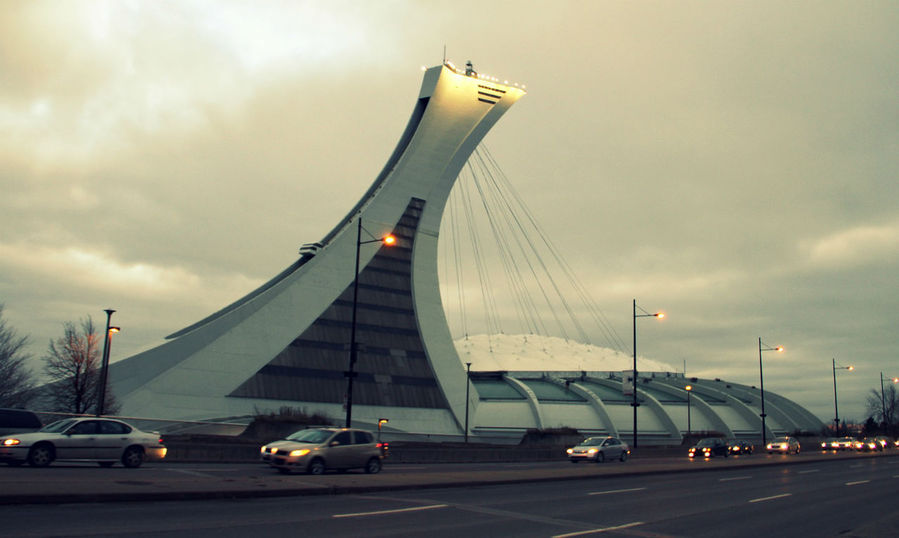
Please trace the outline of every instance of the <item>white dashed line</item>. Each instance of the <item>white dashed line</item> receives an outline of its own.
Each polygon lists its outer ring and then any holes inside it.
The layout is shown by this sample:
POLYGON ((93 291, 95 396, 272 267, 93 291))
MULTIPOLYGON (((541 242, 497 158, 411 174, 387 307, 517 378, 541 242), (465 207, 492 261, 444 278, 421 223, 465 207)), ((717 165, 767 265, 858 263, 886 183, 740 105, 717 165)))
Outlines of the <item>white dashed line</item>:
POLYGON ((801 471, 800 470, 798 474, 805 474, 818 472, 821 470, 817 469, 811 469, 809 470, 805 470, 801 471))
POLYGON ((333 515, 332 518, 364 517, 365 516, 381 515, 398 513, 444 508, 445 508, 449 505, 443 504, 434 505, 388 510, 356 513, 340 514, 333 515))
POLYGON ((784 494, 754 499, 749 501, 749 503, 754 503, 767 501, 790 496, 793 494, 786 493, 784 494))
POLYGON ((634 522, 626 524, 611 527, 601 528, 564 534, 554 536, 553 538, 565 538, 595 534, 624 529, 644 524, 641 522, 634 522))
POLYGON ((602 495, 618 493, 622 493, 640 491, 647 489, 644 487, 640 488, 620 489, 616 490, 612 490, 597 492, 591 492, 587 495, 602 495))
POLYGON ((848 482, 844 484, 847 486, 851 486, 855 485, 864 484, 870 482, 870 480, 860 480, 862 481, 858 481, 848 482))
POLYGON ((719 479, 719 482, 726 482, 730 481, 743 480, 750 479, 753 477, 751 476, 741 476, 737 477, 732 477, 719 479))

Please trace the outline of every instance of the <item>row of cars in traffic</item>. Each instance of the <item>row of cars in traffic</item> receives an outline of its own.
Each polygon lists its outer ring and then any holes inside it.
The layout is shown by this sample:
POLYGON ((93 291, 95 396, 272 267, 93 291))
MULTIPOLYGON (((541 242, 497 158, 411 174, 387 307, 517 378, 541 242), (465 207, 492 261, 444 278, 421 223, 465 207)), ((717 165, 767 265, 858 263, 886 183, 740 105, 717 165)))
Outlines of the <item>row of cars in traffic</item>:
POLYGON ((858 439, 851 437, 828 438, 821 442, 821 447, 822 451, 840 451, 855 450, 860 452, 877 451, 882 451, 887 448, 892 447, 899 448, 899 439, 895 440, 882 436, 878 436, 870 438, 858 439))
MULTIPOLYGON (((121 420, 103 417, 77 417, 65 418, 44 426, 35 414, 27 410, 0 409, 0 461, 11 466, 29 465, 33 467, 45 467, 56 461, 96 462, 103 467, 110 467, 118 463, 129 468, 139 467, 144 461, 158 461, 164 459, 168 451, 159 432, 145 432, 121 420)), ((328 470, 342 471, 357 468, 369 473, 378 473, 389 450, 389 443, 377 441, 370 431, 347 428, 311 428, 298 431, 283 439, 261 446, 260 459, 282 473, 297 471, 312 474, 321 474, 328 470)))

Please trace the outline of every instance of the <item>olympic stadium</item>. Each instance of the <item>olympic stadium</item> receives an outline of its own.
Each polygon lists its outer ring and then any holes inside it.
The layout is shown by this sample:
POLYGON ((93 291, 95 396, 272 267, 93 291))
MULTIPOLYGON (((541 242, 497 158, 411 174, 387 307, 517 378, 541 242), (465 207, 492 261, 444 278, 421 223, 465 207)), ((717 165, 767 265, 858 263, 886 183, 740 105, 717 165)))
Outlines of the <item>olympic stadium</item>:
MULTIPOLYGON (((767 436, 823 429, 823 423, 801 406, 780 395, 719 379, 689 378, 669 367, 649 366, 641 359, 635 381, 632 367, 622 362, 546 360, 518 370, 510 361, 490 365, 470 357, 478 354, 466 348, 466 339, 453 338, 441 294, 437 252, 446 209, 458 177, 473 156, 483 163, 491 159, 478 145, 509 108, 527 93, 523 87, 478 74, 470 64, 464 70, 448 62, 426 70, 410 119, 395 148, 369 189, 323 239, 302 246, 297 261, 248 295, 201 320, 168 336, 163 344, 110 365, 109 388, 121 405, 121 415, 171 421, 235 421, 287 407, 324 415, 357 427, 377 428, 380 419, 388 419, 385 429, 394 439, 473 440, 488 442, 515 442, 531 429, 573 428, 585 434, 609 434, 629 438, 636 432, 640 444, 679 444, 687 432, 714 431, 730 437, 760 437, 762 408, 767 416, 767 436)), ((547 337, 494 335, 494 341, 517 346, 522 356, 547 346, 547 337)), ((524 298, 523 309, 535 309, 524 298)))

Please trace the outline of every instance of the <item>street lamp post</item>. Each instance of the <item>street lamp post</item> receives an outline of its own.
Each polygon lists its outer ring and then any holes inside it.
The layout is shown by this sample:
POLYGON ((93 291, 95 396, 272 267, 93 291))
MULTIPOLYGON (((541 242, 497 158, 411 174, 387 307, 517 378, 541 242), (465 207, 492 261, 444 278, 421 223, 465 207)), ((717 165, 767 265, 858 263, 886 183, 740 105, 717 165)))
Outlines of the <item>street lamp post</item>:
MULTIPOLYGON (((882 421, 885 425, 887 422, 886 412, 885 405, 885 399, 883 377, 883 373, 880 371, 881 394, 882 408, 882 421)), ((899 377, 893 377, 892 380, 893 383, 899 383, 899 377)))
POLYGON ((637 318, 651 317, 655 317, 660 319, 665 317, 665 313, 659 312, 651 314, 647 312, 643 309, 637 306, 635 298, 633 301, 633 390, 633 400, 631 404, 633 408, 633 440, 632 447, 636 449, 638 441, 637 408, 639 406, 637 394, 637 381, 638 377, 637 364, 637 341, 636 322, 637 318), (637 314, 638 307, 643 314, 637 314))
POLYGON ((687 420, 688 431, 687 433, 689 438, 691 435, 691 398, 692 386, 688 384, 685 388, 687 395, 687 411, 688 411, 687 415, 688 421, 687 420))
POLYGON ((466 372, 467 380, 466 384, 465 417, 465 424, 464 441, 467 445, 469 438, 469 411, 470 377, 470 372, 471 362, 466 362, 466 372))
POLYGON ((98 398, 96 410, 96 416, 101 416, 104 412, 106 389, 108 373, 108 368, 110 348, 110 335, 114 332, 118 332, 121 328, 111 326, 111 317, 115 310, 113 309, 106 309, 107 319, 103 352, 101 362, 101 372, 100 377, 98 398))
POLYGON ((344 374, 347 379, 346 408, 346 419, 345 423, 347 428, 351 427, 352 411, 353 385, 353 380, 357 373, 353 370, 357 359, 356 332, 357 318, 358 296, 358 278, 359 270, 361 245, 378 242, 384 245, 391 246, 396 243, 396 237, 391 234, 386 235, 381 238, 365 241, 361 241, 362 225, 361 216, 357 222, 357 232, 355 256, 355 263, 353 285, 353 295, 351 325, 350 346, 350 353, 348 370, 344 374))
POLYGON ((839 420, 838 407, 837 392, 836 369, 854 371, 854 366, 843 366, 837 367, 835 364, 835 358, 832 358, 833 377, 834 395, 834 400, 835 416, 834 421, 835 431, 834 435, 839 435, 839 420))
POLYGON ((760 384, 761 404, 761 411, 760 415, 761 419, 762 449, 766 446, 766 419, 764 393, 763 371, 762 360, 762 351, 775 351, 780 353, 784 351, 784 347, 780 346, 770 347, 762 342, 760 336, 758 340, 759 356, 760 384))

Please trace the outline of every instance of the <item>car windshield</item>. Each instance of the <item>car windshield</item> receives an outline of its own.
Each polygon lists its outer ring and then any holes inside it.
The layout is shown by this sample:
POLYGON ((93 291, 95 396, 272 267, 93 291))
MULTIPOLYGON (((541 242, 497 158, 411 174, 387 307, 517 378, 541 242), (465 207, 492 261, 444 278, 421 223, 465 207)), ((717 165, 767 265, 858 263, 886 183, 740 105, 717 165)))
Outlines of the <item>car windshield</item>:
POLYGON ((314 429, 309 429, 296 432, 287 437, 286 439, 291 441, 307 443, 321 443, 328 439, 334 432, 330 430, 314 429))
POLYGON ((597 446, 601 445, 605 438, 593 437, 594 438, 589 438, 580 443, 581 446, 597 446))
POLYGON ((77 421, 74 419, 69 419, 65 419, 54 422, 44 427, 39 431, 45 432, 56 433, 61 432, 65 430, 77 421))
POLYGON ((715 439, 707 438, 708 439, 703 439, 698 442, 696 446, 700 448, 705 447, 711 447, 715 446, 716 442, 716 440, 715 439))

